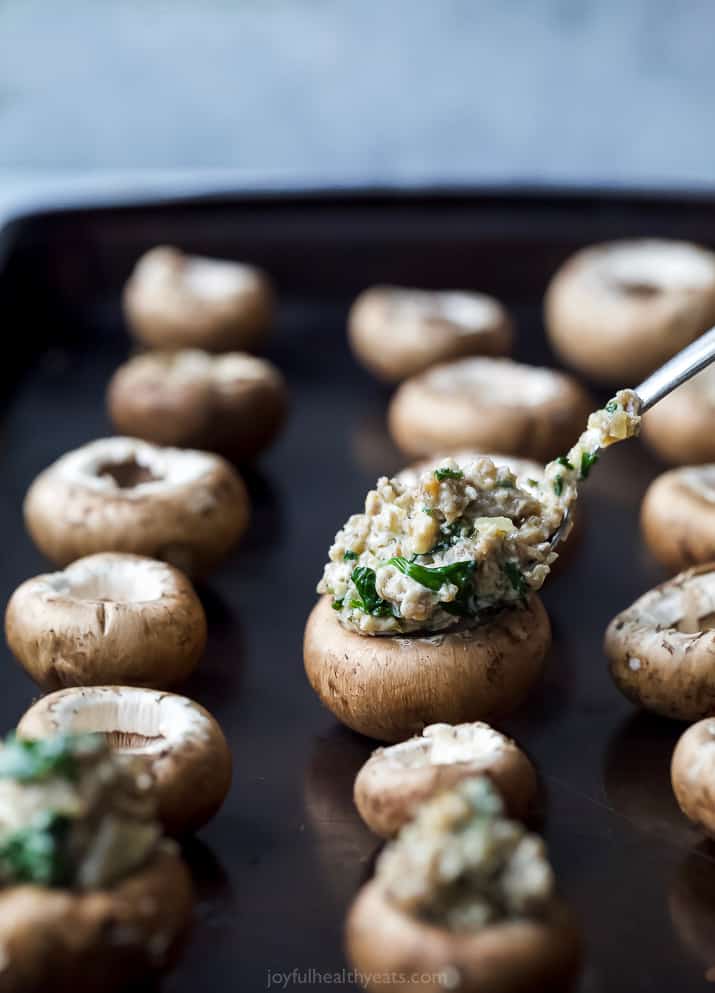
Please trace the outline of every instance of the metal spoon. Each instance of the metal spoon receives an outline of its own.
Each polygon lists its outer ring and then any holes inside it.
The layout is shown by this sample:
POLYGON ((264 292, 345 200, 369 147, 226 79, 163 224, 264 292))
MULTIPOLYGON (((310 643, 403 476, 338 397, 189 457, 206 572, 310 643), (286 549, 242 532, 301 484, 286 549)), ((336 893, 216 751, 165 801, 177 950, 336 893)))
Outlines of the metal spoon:
MULTIPOLYGON (((675 389, 687 381, 715 360, 715 328, 712 328, 673 357, 641 383, 634 391, 639 401, 638 414, 642 415, 675 389)), ((570 516, 570 508, 568 508, 561 523, 550 539, 552 550, 559 542, 568 528, 570 516)))

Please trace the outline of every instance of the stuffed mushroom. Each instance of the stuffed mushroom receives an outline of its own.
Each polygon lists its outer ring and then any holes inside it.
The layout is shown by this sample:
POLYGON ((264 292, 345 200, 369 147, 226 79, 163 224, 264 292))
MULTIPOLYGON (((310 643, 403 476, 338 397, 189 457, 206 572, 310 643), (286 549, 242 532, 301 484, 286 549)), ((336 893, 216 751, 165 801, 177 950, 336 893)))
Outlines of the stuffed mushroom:
POLYGON ((369 977, 367 989, 378 991, 390 989, 441 991, 453 986, 464 993, 503 993, 507 991, 550 993, 570 987, 580 964, 580 936, 569 912, 556 896, 554 876, 541 839, 526 832, 521 825, 506 818, 501 801, 487 779, 474 777, 426 802, 378 858, 375 877, 362 888, 350 910, 345 928, 348 957, 356 969, 369 977))
POLYGON ((0 749, 0 946, 4 955, 0 987, 10 993, 93 993, 97 990, 120 990, 172 964, 190 918, 192 898, 189 877, 174 845, 163 839, 156 813, 151 777, 127 764, 117 762, 100 736, 59 736, 39 741, 22 741, 11 736, 0 749))

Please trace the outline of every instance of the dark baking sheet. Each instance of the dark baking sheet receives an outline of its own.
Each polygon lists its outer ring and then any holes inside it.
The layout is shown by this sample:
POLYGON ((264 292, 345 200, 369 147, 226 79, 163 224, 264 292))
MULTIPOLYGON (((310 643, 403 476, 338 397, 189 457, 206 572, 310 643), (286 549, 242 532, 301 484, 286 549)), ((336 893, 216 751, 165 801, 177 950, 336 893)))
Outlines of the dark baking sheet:
MULTIPOLYGON (((169 992, 249 993, 268 988, 349 989, 340 942, 343 915, 379 848, 351 807, 351 781, 373 744, 338 726, 317 702, 302 675, 301 634, 331 537, 379 474, 402 465, 383 428, 388 393, 352 362, 345 340, 345 317, 351 296, 372 281, 479 288, 503 298, 518 317, 518 358, 551 363, 541 326, 540 301, 547 279, 560 261, 577 246, 604 238, 644 234, 693 238, 712 245, 715 235, 715 202, 707 197, 494 192, 418 194, 340 192, 214 196, 200 200, 44 211, 17 219, 0 234, 3 414, 0 441, 0 593, 5 600, 22 580, 48 568, 22 529, 21 500, 34 475, 66 450, 112 431, 102 407, 106 379, 131 348, 118 311, 118 293, 134 259, 153 243, 175 242, 190 250, 253 260, 272 272, 280 292, 280 315, 268 353, 291 383, 293 407, 286 433, 248 477, 255 509, 252 531, 236 555, 200 590, 210 620, 206 659, 183 689, 212 710, 226 730, 236 762, 233 789, 219 817, 186 848, 198 894, 196 927, 180 966, 161 985, 169 992)), ((582 919, 589 952, 580 991, 687 993, 708 988, 707 970, 715 965, 715 853, 682 819, 671 796, 667 762, 681 726, 634 713, 611 684, 600 644, 607 621, 663 576, 638 539, 639 500, 658 467, 638 442, 612 449, 594 473, 586 491, 585 534, 570 566, 543 594, 555 629, 547 677, 518 715, 500 725, 530 752, 542 776, 543 794, 536 824, 545 833, 563 891, 582 919)), ((9 730, 37 692, 3 647, 0 723, 9 730)))

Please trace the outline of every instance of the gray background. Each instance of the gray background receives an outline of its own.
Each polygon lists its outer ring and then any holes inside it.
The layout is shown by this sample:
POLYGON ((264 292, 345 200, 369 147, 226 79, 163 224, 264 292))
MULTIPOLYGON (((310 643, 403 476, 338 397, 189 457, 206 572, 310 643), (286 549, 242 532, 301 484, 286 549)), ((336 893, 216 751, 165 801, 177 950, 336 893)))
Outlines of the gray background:
POLYGON ((46 177, 126 170, 232 169, 260 179, 292 173, 310 181, 546 181, 578 183, 710 185, 715 177, 715 5, 712 0, 535 0, 356 0, 170 0, 66 0, 0 0, 0 192, 46 177))

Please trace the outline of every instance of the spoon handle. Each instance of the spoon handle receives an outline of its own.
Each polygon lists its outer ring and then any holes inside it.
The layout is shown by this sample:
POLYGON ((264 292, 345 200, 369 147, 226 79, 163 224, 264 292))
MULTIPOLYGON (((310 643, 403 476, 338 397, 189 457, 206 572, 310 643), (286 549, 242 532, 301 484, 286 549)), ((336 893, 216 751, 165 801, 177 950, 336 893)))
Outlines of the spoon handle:
POLYGON ((641 402, 639 413, 644 413, 673 390, 692 377, 715 360, 715 328, 712 328, 673 357, 634 389, 641 402))

